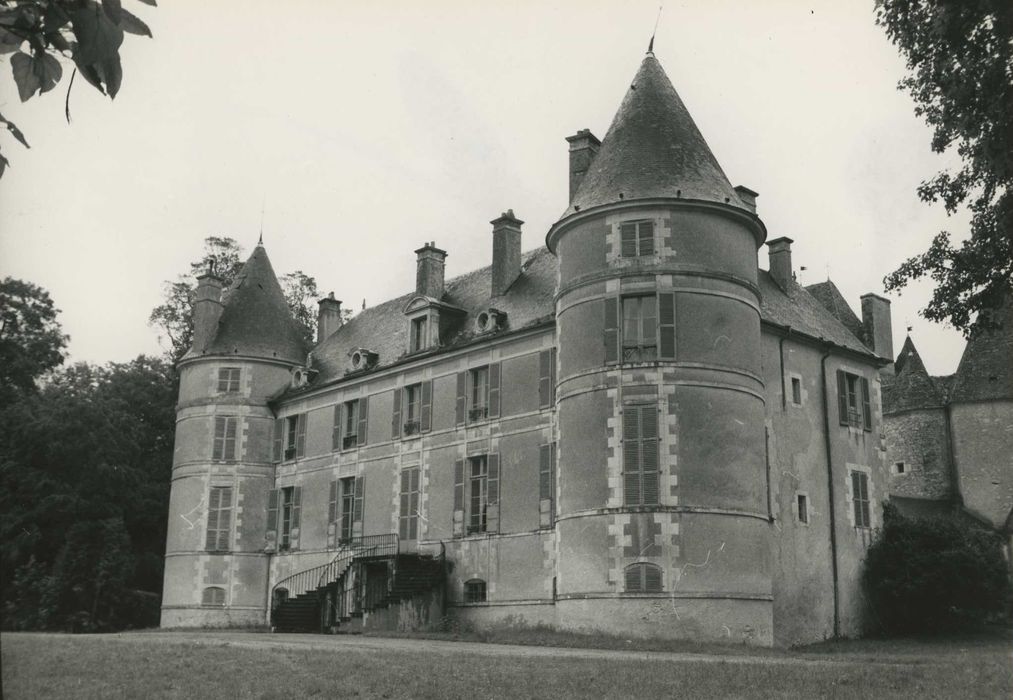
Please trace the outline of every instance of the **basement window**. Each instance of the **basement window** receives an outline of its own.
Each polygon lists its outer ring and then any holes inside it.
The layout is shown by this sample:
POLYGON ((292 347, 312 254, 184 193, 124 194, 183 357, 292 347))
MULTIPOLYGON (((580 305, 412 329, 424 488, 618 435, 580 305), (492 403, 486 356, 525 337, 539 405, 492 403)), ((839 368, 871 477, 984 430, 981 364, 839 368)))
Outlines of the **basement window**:
POLYGON ((464 603, 477 603, 486 602, 487 598, 487 590, 486 581, 479 579, 472 579, 464 583, 464 603))

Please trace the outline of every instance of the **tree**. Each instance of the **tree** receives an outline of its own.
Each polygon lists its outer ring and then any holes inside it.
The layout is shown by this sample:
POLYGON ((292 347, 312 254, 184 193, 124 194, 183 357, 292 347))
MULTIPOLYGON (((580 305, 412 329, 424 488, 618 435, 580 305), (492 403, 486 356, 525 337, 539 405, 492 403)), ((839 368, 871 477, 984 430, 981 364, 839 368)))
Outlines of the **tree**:
MULTIPOLYGON (((192 309, 196 292, 196 277, 212 267, 217 275, 222 278, 226 289, 232 284, 242 267, 242 249, 234 239, 227 237, 207 237, 204 242, 204 254, 200 260, 191 263, 189 273, 180 275, 176 281, 164 283, 165 301, 153 309, 149 318, 149 324, 162 330, 170 345, 168 353, 171 360, 175 365, 192 346, 193 322, 192 309)), ((299 271, 281 276, 279 280, 290 309, 302 328, 307 341, 312 341, 316 328, 315 301, 318 295, 315 279, 299 271)))
POLYGON ((937 234, 926 252, 910 258, 883 280, 887 291, 900 290, 912 281, 929 276, 936 284, 931 300, 921 313, 931 321, 948 322, 968 335, 992 323, 987 311, 999 304, 1010 290, 1013 273, 1013 149, 1013 4, 1006 0, 876 0, 876 20, 906 59, 910 73, 898 86, 909 93, 916 103, 915 112, 933 128, 932 150, 941 153, 955 146, 963 164, 957 172, 943 171, 920 185, 918 193, 925 202, 942 201, 950 215, 965 202, 971 213, 970 236, 961 243, 954 243, 947 231, 937 234))
POLYGON ((64 351, 68 338, 63 332, 56 318, 59 311, 45 290, 29 282, 7 277, 0 284, 0 401, 9 401, 15 392, 25 392, 33 389, 38 378, 61 364, 64 359, 64 351))
MULTIPOLYGON (((66 117, 70 119, 69 99, 74 77, 79 72, 94 88, 114 99, 123 81, 119 50, 124 38, 124 32, 152 37, 150 29, 142 20, 122 6, 121 0, 6 0, 0 0, 0 54, 12 54, 10 60, 14 78, 22 102, 53 89, 63 76, 63 67, 60 59, 70 59, 75 66, 68 87, 65 105, 66 117)), ((21 131, 0 114, 0 124, 27 148, 28 143, 21 131)), ((0 177, 9 163, 0 151, 0 177)), ((154 7, 156 0, 139 0, 154 7)))

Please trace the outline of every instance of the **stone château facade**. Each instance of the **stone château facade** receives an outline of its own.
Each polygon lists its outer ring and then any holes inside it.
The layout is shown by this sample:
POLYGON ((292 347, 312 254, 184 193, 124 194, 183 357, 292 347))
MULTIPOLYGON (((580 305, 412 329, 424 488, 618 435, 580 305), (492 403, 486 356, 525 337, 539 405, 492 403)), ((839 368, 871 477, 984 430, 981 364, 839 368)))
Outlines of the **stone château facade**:
POLYGON ((641 636, 789 645, 860 632, 859 568, 887 495, 879 370, 892 359, 888 301, 867 296, 868 345, 794 280, 790 238, 770 239, 756 208, 756 192, 730 184, 653 53, 647 53, 603 141, 585 129, 570 137, 570 202, 538 248, 522 254, 522 221, 510 211, 492 221, 492 266, 445 281, 445 252, 430 242, 418 249, 415 290, 342 321, 338 300, 321 300, 317 344, 307 348, 286 306, 264 247, 258 246, 228 292, 212 274, 200 277, 193 347, 182 363, 162 616, 162 626, 266 624, 295 627, 297 607, 316 628, 425 625, 444 615, 472 625, 523 624, 641 636), (756 253, 767 242, 770 271, 760 270, 756 253))

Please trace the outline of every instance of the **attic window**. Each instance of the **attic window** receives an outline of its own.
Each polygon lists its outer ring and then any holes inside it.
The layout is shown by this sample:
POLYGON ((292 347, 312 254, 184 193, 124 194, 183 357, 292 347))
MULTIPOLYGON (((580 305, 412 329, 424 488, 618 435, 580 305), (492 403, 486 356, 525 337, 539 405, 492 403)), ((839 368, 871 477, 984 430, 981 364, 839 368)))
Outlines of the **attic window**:
POLYGON ((424 316, 411 320, 410 333, 410 352, 418 352, 428 347, 428 339, 427 335, 428 329, 428 318, 424 316))
POLYGON ((489 314, 487 312, 483 312, 478 315, 476 321, 477 327, 480 332, 483 332, 488 329, 490 318, 489 314))

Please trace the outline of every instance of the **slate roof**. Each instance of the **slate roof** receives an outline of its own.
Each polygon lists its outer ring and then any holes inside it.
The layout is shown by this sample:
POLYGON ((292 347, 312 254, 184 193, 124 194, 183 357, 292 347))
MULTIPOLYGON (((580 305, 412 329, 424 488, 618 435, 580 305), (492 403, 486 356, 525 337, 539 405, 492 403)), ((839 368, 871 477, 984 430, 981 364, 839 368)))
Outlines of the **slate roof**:
MULTIPOLYGON (((486 336, 475 329, 475 318, 484 310, 493 307, 507 314, 507 333, 554 322, 555 305, 554 298, 557 275, 557 258, 547 249, 542 247, 522 255, 522 272, 506 294, 495 298, 491 298, 491 266, 448 280, 442 302, 464 309, 443 339, 443 348, 459 347, 486 336)), ((350 366, 349 355, 359 347, 378 354, 377 368, 386 367, 408 358, 408 323, 403 309, 419 295, 409 293, 360 312, 312 351, 312 367, 319 372, 311 386, 319 386, 343 378, 350 366)), ((794 285, 785 293, 766 271, 760 270, 758 281, 762 296, 761 315, 764 321, 782 326, 789 326, 795 331, 873 357, 868 349, 802 287, 794 285)))
POLYGON ((864 325, 852 309, 833 281, 828 280, 824 282, 805 286, 805 289, 816 299, 856 337, 864 341, 865 335, 864 325))
POLYGON ((292 315, 264 247, 258 244, 223 297, 224 309, 215 334, 204 348, 192 348, 186 357, 215 354, 240 355, 282 360, 300 364, 304 363, 308 347, 300 327, 292 315))
POLYGON ((657 59, 649 52, 644 59, 590 167, 563 216, 604 204, 655 197, 676 197, 732 204, 745 209, 657 59))
POLYGON ((953 402, 1004 399, 1013 399, 1013 296, 1008 295, 1001 307, 994 312, 1000 325, 997 329, 982 331, 969 340, 960 361, 955 377, 951 398, 953 402))
POLYGON ((945 404, 944 393, 934 379, 930 377, 909 335, 895 363, 895 376, 883 378, 882 390, 884 415, 908 410, 942 408, 945 404))

